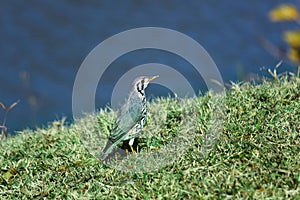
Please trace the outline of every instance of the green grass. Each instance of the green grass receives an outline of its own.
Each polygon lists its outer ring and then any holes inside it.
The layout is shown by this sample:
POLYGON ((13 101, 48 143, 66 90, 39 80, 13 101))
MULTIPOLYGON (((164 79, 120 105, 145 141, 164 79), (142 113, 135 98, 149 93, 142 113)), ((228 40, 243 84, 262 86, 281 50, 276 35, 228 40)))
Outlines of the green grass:
MULTIPOLYGON (((203 97, 178 101, 170 99, 158 99, 149 105, 149 114, 147 123, 139 144, 140 152, 129 159, 116 164, 133 171, 120 171, 104 165, 88 152, 97 156, 104 144, 115 117, 115 113, 103 110, 95 115, 91 115, 69 126, 64 125, 64 120, 54 122, 46 128, 20 131, 17 136, 8 138, 0 142, 0 199, 38 198, 77 199, 112 199, 116 198, 123 199, 177 199, 181 198, 188 199, 224 199, 228 198, 257 199, 300 199, 300 79, 294 76, 289 78, 285 76, 274 81, 265 81, 261 84, 254 86, 248 83, 234 85, 225 98, 217 101, 223 103, 225 115, 223 129, 211 150, 204 154, 203 144, 205 144, 206 132, 210 128, 209 121, 217 110, 212 103, 216 97, 209 94, 203 97), (145 169, 152 169, 150 165, 141 163, 131 166, 134 161, 149 155, 148 152, 155 154, 159 149, 164 150, 164 146, 173 143, 175 137, 179 138, 178 143, 189 148, 184 150, 174 146, 172 153, 178 153, 174 162, 153 171, 137 173, 133 172, 145 169)), ((161 160, 155 161, 154 157, 149 157, 150 164, 155 165, 161 164, 161 160)), ((214 123, 211 130, 216 127, 214 123)))

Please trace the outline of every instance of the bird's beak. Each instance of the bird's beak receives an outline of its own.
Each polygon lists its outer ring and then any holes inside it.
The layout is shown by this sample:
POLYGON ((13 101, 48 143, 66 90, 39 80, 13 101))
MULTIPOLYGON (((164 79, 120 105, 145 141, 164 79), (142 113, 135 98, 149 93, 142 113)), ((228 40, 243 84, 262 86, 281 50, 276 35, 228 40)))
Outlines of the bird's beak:
POLYGON ((149 82, 154 80, 160 76, 158 75, 154 76, 149 79, 149 82))

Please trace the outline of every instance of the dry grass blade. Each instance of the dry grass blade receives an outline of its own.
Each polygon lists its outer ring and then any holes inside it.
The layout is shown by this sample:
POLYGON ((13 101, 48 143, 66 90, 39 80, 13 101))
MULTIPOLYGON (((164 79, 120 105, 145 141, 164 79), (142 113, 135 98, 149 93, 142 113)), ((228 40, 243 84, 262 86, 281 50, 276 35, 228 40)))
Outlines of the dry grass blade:
POLYGON ((21 100, 19 100, 17 101, 12 104, 7 108, 2 102, 0 102, 0 106, 2 107, 4 111, 4 115, 2 123, 2 125, 0 126, 1 130, 2 128, 1 133, 0 141, 3 137, 4 139, 7 135, 7 129, 6 125, 7 117, 8 112, 14 108, 19 102, 21 100))
POLYGON ((10 105, 6 110, 9 111, 15 107, 20 101, 21 100, 17 100, 17 101, 10 105))
POLYGON ((273 71, 273 73, 269 68, 267 71, 274 79, 278 81, 279 79, 278 75, 277 74, 277 67, 278 69, 281 65, 283 61, 281 60, 275 67, 273 71))
POLYGON ((1 102, 0 101, 0 106, 4 109, 2 110, 6 110, 6 106, 1 102))

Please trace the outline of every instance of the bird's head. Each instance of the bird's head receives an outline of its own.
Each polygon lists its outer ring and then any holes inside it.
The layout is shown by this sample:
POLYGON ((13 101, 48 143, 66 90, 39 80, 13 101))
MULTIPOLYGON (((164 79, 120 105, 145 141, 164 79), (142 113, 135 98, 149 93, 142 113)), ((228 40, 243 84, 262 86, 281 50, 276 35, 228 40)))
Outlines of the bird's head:
POLYGON ((148 76, 141 76, 135 79, 133 83, 133 87, 138 91, 141 93, 145 93, 143 91, 145 90, 149 83, 159 77, 158 75, 150 77, 148 76))

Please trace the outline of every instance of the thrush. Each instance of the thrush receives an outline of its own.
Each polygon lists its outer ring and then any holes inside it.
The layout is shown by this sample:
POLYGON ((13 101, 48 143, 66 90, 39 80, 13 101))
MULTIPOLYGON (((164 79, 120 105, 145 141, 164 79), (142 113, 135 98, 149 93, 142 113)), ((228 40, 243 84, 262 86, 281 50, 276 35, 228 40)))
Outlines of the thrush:
POLYGON ((125 103, 119 111, 112 129, 110 133, 109 138, 106 145, 101 154, 100 159, 105 161, 107 158, 120 143, 124 141, 129 140, 129 145, 132 152, 134 152, 133 147, 134 139, 138 136, 142 129, 146 121, 147 109, 147 103, 146 99, 145 90, 150 82, 159 77, 158 75, 151 77, 146 76, 142 76, 137 78, 133 81, 131 90, 125 103))

